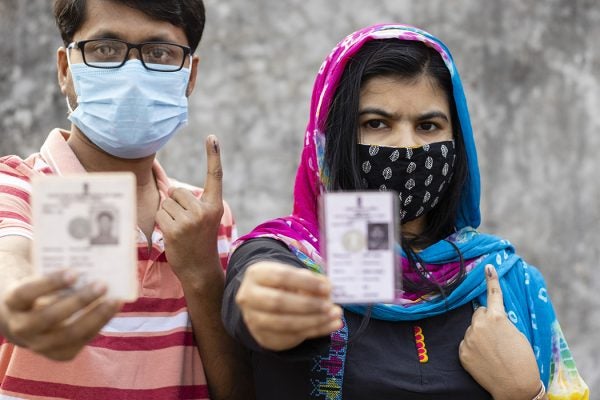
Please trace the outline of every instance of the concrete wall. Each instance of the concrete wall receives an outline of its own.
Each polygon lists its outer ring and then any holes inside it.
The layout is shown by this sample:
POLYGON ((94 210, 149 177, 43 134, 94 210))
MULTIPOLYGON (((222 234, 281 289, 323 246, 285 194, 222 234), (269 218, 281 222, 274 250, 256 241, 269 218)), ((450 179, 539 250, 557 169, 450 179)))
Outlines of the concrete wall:
MULTIPOLYGON (((199 185, 204 181, 205 165, 202 143, 206 134, 216 133, 222 141, 225 175, 225 194, 237 216, 241 234, 267 218, 290 212, 292 184, 306 121, 313 79, 320 63, 337 41, 353 30, 372 23, 395 21, 418 25, 443 38, 452 50, 463 77, 478 143, 484 189, 482 229, 511 239, 521 254, 541 268, 547 280, 564 329, 582 373, 595 393, 600 390, 600 348, 595 340, 600 329, 600 297, 592 295, 600 290, 600 274, 596 273, 600 256, 600 181, 598 177, 600 141, 600 3, 596 0, 455 0, 451 1, 369 0, 207 0, 208 22, 200 53, 202 59, 198 88, 191 104, 191 123, 159 156, 172 175, 199 185)), ((56 86, 54 54, 60 42, 50 14, 50 0, 0 0, 0 153, 28 154, 38 149, 48 131, 55 126, 67 127, 64 102, 56 86)))

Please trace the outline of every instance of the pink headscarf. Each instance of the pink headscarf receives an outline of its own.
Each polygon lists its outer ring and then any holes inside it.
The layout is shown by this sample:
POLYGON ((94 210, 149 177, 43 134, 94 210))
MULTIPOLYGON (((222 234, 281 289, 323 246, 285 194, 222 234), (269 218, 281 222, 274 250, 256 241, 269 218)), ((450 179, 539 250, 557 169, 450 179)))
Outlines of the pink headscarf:
POLYGON ((395 39, 422 42, 434 49, 440 54, 449 70, 452 78, 454 96, 468 160, 469 177, 464 189, 457 217, 457 228, 468 226, 475 227, 479 225, 479 178, 477 160, 470 121, 461 82, 448 49, 441 41, 428 33, 417 28, 405 25, 393 24, 382 24, 368 27, 349 35, 333 49, 320 68, 314 84, 311 102, 310 117, 306 130, 302 155, 295 182, 293 214, 287 217, 275 219, 262 224, 236 242, 234 249, 246 240, 258 237, 269 237, 282 241, 287 244, 297 257, 311 269, 322 272, 319 239, 318 203, 320 195, 326 190, 328 178, 324 160, 324 152, 326 136, 324 129, 331 103, 348 60, 368 41, 382 39, 395 39))

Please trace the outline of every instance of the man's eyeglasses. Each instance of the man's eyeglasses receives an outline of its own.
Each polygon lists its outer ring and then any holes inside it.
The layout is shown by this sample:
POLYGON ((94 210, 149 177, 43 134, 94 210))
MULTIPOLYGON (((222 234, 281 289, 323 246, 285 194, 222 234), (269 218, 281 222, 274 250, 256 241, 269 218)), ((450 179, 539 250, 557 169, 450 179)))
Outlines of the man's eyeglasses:
POLYGON ((185 63, 187 57, 192 53, 189 47, 166 42, 149 42, 137 44, 133 44, 116 39, 93 39, 74 42, 69 45, 67 49, 80 49, 84 63, 90 67, 107 69, 116 68, 123 66, 129 57, 129 53, 131 49, 137 49, 139 53, 139 58, 146 69, 154 71, 167 72, 175 72, 181 70, 185 63))

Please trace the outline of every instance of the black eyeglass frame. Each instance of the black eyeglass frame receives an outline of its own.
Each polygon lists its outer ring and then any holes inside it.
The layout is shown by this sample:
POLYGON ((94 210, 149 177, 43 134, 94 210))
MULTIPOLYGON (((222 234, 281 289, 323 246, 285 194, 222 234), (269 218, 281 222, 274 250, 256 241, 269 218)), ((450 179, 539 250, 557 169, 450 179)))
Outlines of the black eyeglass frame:
MULTIPOLYGON (((148 70, 162 72, 176 72, 181 70, 185 63, 187 57, 191 55, 191 47, 169 42, 164 42, 156 41, 134 44, 118 39, 90 39, 88 40, 75 41, 68 45, 67 49, 78 49, 81 51, 82 59, 86 65, 93 68, 108 69, 114 69, 122 67, 128 60, 130 51, 132 49, 137 49, 139 54, 139 59, 144 67, 148 70), (128 47, 124 58, 120 65, 101 66, 90 64, 87 62, 85 54, 85 44, 98 41, 109 41, 123 43, 128 47), (171 69, 167 70, 163 69, 152 68, 147 65, 143 59, 142 47, 146 45, 157 45, 163 44, 177 46, 183 50, 183 55, 181 63, 177 69, 171 69)), ((172 67, 176 67, 176 63, 175 65, 172 67)))

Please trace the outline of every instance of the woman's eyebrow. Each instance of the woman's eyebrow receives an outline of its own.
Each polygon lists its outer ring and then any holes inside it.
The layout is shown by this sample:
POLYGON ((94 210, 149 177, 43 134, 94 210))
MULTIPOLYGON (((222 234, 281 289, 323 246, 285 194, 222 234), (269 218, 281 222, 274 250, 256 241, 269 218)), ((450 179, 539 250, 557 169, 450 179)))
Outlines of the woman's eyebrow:
MULTIPOLYGON (((391 113, 383 109, 375 107, 367 107, 359 111, 359 116, 366 114, 374 114, 379 115, 385 118, 392 119, 397 119, 399 116, 395 113, 391 113)), ((439 118, 449 122, 448 116, 444 113, 440 111, 430 111, 417 116, 416 120, 420 121, 439 118)))
POLYGON ((382 109, 373 107, 367 107, 359 111, 359 116, 366 114, 375 114, 380 115, 386 118, 392 119, 397 117, 397 115, 382 109))
POLYGON ((419 115, 418 120, 424 120, 440 118, 448 122, 449 122, 449 120, 448 116, 444 113, 440 111, 432 111, 419 115))

